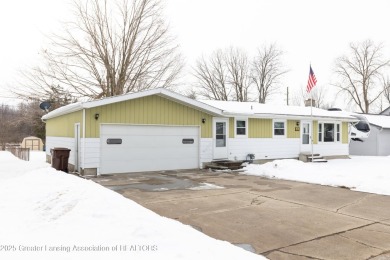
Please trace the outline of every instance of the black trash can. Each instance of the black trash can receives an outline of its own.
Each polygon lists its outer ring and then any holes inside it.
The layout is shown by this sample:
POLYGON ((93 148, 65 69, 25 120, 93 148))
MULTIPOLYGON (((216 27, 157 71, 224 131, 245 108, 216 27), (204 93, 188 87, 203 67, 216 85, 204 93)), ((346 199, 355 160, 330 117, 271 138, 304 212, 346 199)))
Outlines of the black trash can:
POLYGON ((61 171, 69 173, 68 172, 68 164, 69 154, 71 150, 67 148, 55 148, 51 149, 52 162, 51 166, 57 170, 61 171))

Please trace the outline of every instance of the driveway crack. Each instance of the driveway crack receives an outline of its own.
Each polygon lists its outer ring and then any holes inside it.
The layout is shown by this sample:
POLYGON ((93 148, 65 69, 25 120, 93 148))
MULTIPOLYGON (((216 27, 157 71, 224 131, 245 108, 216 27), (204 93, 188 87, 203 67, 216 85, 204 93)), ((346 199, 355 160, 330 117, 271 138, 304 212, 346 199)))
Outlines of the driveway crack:
POLYGON ((278 251, 281 252, 285 254, 291 255, 292 256, 305 257, 309 259, 320 260, 325 260, 327 259, 319 258, 315 257, 301 254, 297 254, 293 253, 280 250, 278 251))
POLYGON ((367 195, 362 197, 352 202, 342 206, 342 207, 337 208, 335 212, 338 213, 339 213, 339 211, 347 207, 352 206, 358 204, 363 200, 374 195, 370 194, 369 194, 367 195))
MULTIPOLYGON (((383 256, 381 255, 386 255, 386 257, 387 257, 387 254, 390 254, 390 250, 386 250, 386 251, 380 253, 380 254, 373 256, 370 257, 366 260, 374 259, 372 258, 382 259, 382 258, 377 258, 378 257, 383 256)), ((383 258, 384 259, 388 259, 387 258, 383 258)))
POLYGON ((369 223, 365 225, 363 225, 345 230, 329 234, 317 237, 307 240, 292 244, 278 248, 273 249, 268 251, 262 252, 259 253, 263 254, 267 254, 271 253, 275 251, 281 251, 286 248, 295 246, 306 243, 318 240, 336 235, 338 235, 351 231, 363 228, 374 225, 374 224, 378 224, 380 222, 372 222, 374 223, 369 223))
POLYGON ((338 235, 344 238, 352 241, 362 245, 365 246, 372 248, 377 249, 382 251, 386 249, 382 248, 381 248, 370 245, 365 243, 361 241, 359 241, 355 239, 353 239, 347 236, 340 234, 338 235))
POLYGON ((264 197, 262 195, 259 195, 254 198, 252 200, 250 204, 251 205, 260 205, 264 203, 266 203, 264 202, 266 201, 259 199, 264 197))

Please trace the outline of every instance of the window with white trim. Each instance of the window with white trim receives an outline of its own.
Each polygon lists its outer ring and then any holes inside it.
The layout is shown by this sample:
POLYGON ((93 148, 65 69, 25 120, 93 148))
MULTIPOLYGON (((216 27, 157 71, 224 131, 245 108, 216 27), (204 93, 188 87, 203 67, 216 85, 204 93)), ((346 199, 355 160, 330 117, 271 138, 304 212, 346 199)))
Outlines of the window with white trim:
POLYGON ((319 123, 318 126, 318 141, 321 142, 322 142, 323 132, 322 128, 323 130, 323 124, 319 123))
POLYGON ((240 118, 235 120, 235 133, 236 137, 247 137, 248 131, 248 123, 247 119, 242 119, 240 118))
POLYGON ((318 141, 320 142, 327 143, 336 142, 340 142, 341 140, 341 127, 340 123, 332 123, 322 122, 318 124, 318 141))
POLYGON ((284 120, 274 120, 273 123, 273 136, 276 137, 285 137, 286 135, 286 121, 284 120))

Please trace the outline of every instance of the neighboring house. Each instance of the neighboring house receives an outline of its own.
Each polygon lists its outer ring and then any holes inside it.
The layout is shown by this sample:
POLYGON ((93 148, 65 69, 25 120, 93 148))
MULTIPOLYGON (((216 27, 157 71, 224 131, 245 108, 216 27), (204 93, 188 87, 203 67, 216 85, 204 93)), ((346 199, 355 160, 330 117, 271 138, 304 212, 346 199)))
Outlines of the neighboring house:
POLYGON ((387 108, 381 112, 380 111, 380 115, 385 115, 389 116, 390 114, 390 107, 387 108))
POLYGON ((254 154, 256 160, 284 158, 298 158, 300 153, 310 153, 312 147, 315 153, 319 153, 324 156, 348 156, 349 149, 348 123, 356 121, 356 119, 341 112, 333 112, 312 108, 312 118, 310 107, 272 106, 251 102, 197 101, 165 89, 155 89, 142 92, 122 95, 94 101, 71 104, 52 111, 41 118, 46 122, 46 150, 48 160, 50 160, 50 149, 56 147, 70 148, 69 169, 78 171, 82 174, 99 174, 201 168, 204 163, 222 159, 239 160, 248 159, 248 154, 254 154), (311 133, 312 127, 314 131, 312 146, 311 133))
POLYGON ((371 131, 369 137, 362 142, 356 141, 351 141, 350 146, 350 155, 359 155, 382 156, 386 156, 390 155, 390 116, 386 115, 376 115, 364 114, 370 124, 371 131))
POLYGON ((31 136, 29 137, 24 138, 21 144, 21 147, 24 148, 30 148, 30 150, 34 150, 43 151, 44 147, 43 140, 37 137, 31 136))

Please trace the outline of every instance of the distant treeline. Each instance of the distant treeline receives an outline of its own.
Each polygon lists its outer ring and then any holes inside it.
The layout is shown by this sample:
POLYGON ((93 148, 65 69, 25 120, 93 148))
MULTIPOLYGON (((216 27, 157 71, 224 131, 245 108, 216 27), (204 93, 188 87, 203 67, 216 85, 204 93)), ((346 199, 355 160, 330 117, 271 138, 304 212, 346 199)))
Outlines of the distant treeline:
POLYGON ((39 102, 30 102, 26 103, 21 103, 16 106, 12 106, 1 104, 0 107, 0 149, 4 150, 6 143, 21 143, 24 137, 31 136, 35 136, 41 138, 43 141, 45 138, 45 126, 41 119, 42 115, 46 113, 39 108, 39 102))

